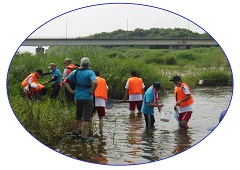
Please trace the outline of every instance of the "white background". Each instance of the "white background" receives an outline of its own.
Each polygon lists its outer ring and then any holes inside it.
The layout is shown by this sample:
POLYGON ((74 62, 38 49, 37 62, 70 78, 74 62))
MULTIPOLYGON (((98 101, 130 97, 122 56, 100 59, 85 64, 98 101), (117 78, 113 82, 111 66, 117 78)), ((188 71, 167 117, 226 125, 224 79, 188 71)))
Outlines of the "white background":
POLYGON ((234 89, 232 101, 226 116, 216 130, 201 142, 189 150, 178 155, 158 162, 141 165, 127 166, 114 166, 96 165, 72 159, 56 152, 43 145, 28 134, 18 121, 12 111, 7 97, 6 84, 7 72, 12 58, 17 49, 30 33, 31 33, 38 27, 47 21, 65 12, 81 7, 98 3, 115 2, 120 2, 112 0, 107 1, 99 0, 71 0, 67 1, 61 0, 43 0, 39 1, 27 0, 10 0, 0 5, 0 26, 0 42, 1 86, 0 85, 1 106, 2 110, 0 114, 0 169, 23 169, 28 170, 32 169, 36 170, 49 169, 73 169, 91 168, 108 169, 112 168, 121 169, 139 168, 160 169, 233 169, 239 169, 239 160, 238 155, 240 150, 239 129, 240 115, 237 108, 239 104, 239 79, 238 75, 240 47, 238 41, 240 37, 239 32, 240 28, 238 23, 240 14, 238 0, 223 1, 225 0, 214 1, 204 0, 154 0, 150 1, 144 0, 140 0, 136 1, 132 0, 126 2, 139 3, 156 6, 174 12, 183 16, 196 23, 209 33, 217 41, 224 51, 229 61, 232 68, 234 79, 234 89))

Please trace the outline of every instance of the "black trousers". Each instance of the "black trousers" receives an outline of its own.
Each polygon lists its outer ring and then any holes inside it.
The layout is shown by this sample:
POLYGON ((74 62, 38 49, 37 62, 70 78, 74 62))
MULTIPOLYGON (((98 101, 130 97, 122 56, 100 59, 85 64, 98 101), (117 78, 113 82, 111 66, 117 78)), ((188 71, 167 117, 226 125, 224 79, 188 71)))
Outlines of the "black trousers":
POLYGON ((57 98, 60 92, 61 88, 60 84, 55 84, 51 87, 53 88, 52 91, 51 98, 53 99, 57 98))
MULTIPOLYGON (((74 102, 74 94, 71 94, 65 87, 64 89, 67 103, 68 102, 74 102)), ((71 81, 70 84, 69 84, 72 90, 75 90, 75 86, 74 82, 71 81)))
POLYGON ((154 127, 155 120, 154 115, 144 114, 145 119, 146 127, 154 127))

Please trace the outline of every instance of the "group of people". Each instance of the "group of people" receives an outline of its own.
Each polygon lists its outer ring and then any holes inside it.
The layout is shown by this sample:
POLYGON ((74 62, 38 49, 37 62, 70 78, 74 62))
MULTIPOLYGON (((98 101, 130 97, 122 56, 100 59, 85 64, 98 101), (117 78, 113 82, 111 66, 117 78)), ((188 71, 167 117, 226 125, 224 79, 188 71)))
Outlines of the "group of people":
MULTIPOLYGON (((102 128, 103 124, 103 119, 106 113, 105 114, 106 101, 108 97, 107 91, 108 87, 105 79, 100 76, 100 71, 94 71, 90 69, 90 61, 86 56, 81 59, 80 65, 73 65, 70 58, 64 60, 65 68, 62 75, 54 63, 50 63, 49 67, 51 71, 44 74, 42 70, 38 70, 34 73, 31 74, 23 80, 22 85, 26 96, 31 100, 40 96, 46 95, 47 89, 38 82, 38 78, 43 75, 47 75, 52 74, 52 79, 42 84, 47 84, 53 81, 51 98, 57 98, 62 86, 64 87, 67 101, 75 101, 76 107, 76 116, 72 133, 72 137, 81 139, 82 142, 90 139, 89 135, 89 131, 93 114, 97 111, 99 118, 99 127, 102 128), (79 126, 82 125, 82 131, 79 133, 79 126)), ((130 76, 126 84, 123 101, 126 101, 129 97, 129 104, 130 116, 134 116, 136 107, 139 115, 143 114, 145 119, 146 128, 153 127, 155 122, 154 113, 154 107, 157 107, 160 111, 164 105, 158 103, 159 99, 158 94, 163 88, 161 83, 157 81, 152 84, 146 91, 144 90, 145 86, 142 79, 138 77, 136 71, 131 71, 130 76)), ((176 104, 174 105, 174 109, 179 111, 179 116, 180 126, 184 128, 189 128, 187 123, 191 117, 193 98, 189 88, 186 84, 182 82, 180 76, 174 76, 171 80, 175 85, 175 89, 174 93, 176 98, 176 104)))
MULTIPOLYGON (((128 80, 125 87, 125 92, 123 100, 126 101, 128 95, 129 97, 129 104, 130 116, 134 116, 135 115, 135 111, 136 107, 138 111, 138 115, 144 114, 142 115, 144 115, 146 127, 154 127, 155 120, 154 115, 154 107, 157 107, 159 111, 161 110, 164 105, 159 103, 160 98, 158 96, 159 92, 164 90, 161 83, 157 81, 152 84, 146 91, 146 93, 144 90, 145 86, 142 79, 138 77, 136 71, 132 71, 128 80)), ((183 83, 180 76, 175 76, 169 81, 173 81, 173 82, 175 86, 174 95, 175 95, 176 103, 174 106, 174 110, 177 110, 179 113, 178 119, 180 122, 180 126, 187 129, 189 128, 188 123, 189 120, 193 111, 192 107, 193 101, 194 103, 193 98, 190 89, 186 83, 183 83)))

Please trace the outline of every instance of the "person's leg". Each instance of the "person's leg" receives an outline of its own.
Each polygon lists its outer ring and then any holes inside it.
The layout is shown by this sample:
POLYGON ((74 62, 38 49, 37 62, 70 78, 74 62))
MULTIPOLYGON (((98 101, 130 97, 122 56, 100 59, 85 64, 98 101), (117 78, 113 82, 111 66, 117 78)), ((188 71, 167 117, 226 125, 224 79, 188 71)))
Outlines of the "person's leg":
POLYGON ((83 105, 81 101, 77 100, 76 103, 76 116, 73 129, 73 132, 78 133, 80 124, 81 124, 82 115, 83 105))
POLYGON ((56 99, 58 96, 61 89, 61 86, 59 85, 53 85, 53 88, 51 96, 52 99, 56 99))
POLYGON ((135 112, 136 102, 134 101, 130 101, 129 104, 130 116, 135 116, 135 112))
POLYGON ((67 103, 68 102, 70 101, 70 93, 64 86, 64 90, 67 103))
POLYGON ((142 115, 141 111, 142 103, 142 99, 141 101, 137 101, 136 104, 137 104, 138 114, 139 116, 142 115))
POLYGON ((150 115, 150 123, 151 121, 150 127, 154 127, 155 119, 154 115, 150 115))
POLYGON ((98 108, 94 107, 93 108, 91 115, 91 122, 89 126, 89 131, 91 134, 92 128, 92 122, 93 124, 92 120, 94 115, 95 117, 95 113, 97 109, 98 108))
POLYGON ((187 129, 189 128, 188 123, 188 122, 191 117, 192 112, 190 111, 191 112, 187 112, 179 113, 180 127, 187 129))
POLYGON ((86 100, 84 101, 83 110, 83 117, 82 132, 82 139, 86 139, 89 131, 89 128, 91 120, 91 115, 93 108, 93 101, 91 100, 86 100))
POLYGON ((97 107, 97 111, 99 119, 99 128, 101 129, 103 126, 103 119, 106 114, 105 109, 105 107, 97 107))
POLYGON ((150 115, 147 114, 143 114, 145 119, 146 128, 149 127, 150 124, 149 123, 150 115))
POLYGON ((82 127, 82 138, 85 139, 86 139, 89 131, 90 122, 84 121, 83 120, 82 127))

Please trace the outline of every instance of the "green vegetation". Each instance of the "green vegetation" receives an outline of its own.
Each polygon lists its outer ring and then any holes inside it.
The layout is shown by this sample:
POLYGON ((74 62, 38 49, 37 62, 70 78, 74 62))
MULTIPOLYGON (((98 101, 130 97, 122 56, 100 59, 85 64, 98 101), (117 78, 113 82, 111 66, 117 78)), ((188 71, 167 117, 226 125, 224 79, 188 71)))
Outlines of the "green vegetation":
MULTIPOLYGON (((79 64, 82 57, 86 56, 90 58, 92 70, 99 70, 101 74, 106 80, 109 87, 109 97, 121 99, 123 98, 125 84, 129 76, 130 70, 136 70, 142 78, 147 88, 155 81, 161 81, 165 90, 174 90, 174 84, 168 80, 175 75, 180 75, 184 81, 192 88, 199 86, 199 80, 203 79, 203 85, 207 86, 226 85, 232 85, 232 76, 229 64, 220 47, 200 48, 194 48, 183 50, 159 49, 151 49, 148 47, 113 47, 109 48, 93 46, 78 47, 74 46, 62 47, 55 46, 50 48, 45 54, 17 53, 14 57, 10 66, 8 77, 8 93, 10 102, 13 110, 19 120, 27 130, 43 143, 54 148, 62 137, 72 130, 75 113, 75 106, 67 106, 64 99, 63 92, 60 93, 59 100, 50 101, 48 94, 42 101, 31 102, 24 99, 21 84, 22 80, 29 74, 37 69, 41 69, 45 72, 49 71, 48 67, 49 63, 54 62, 62 73, 64 66, 64 59, 68 57, 71 58, 74 64, 79 64)), ((39 78, 40 83, 50 79, 50 76, 44 76, 39 78)), ((160 35, 164 34, 158 29, 150 29, 160 35)), ((51 91, 51 83, 46 86, 51 91)), ((130 31, 128 36, 134 36, 130 31)), ((141 30, 137 30, 141 36, 141 30)), ((174 34, 168 36, 178 36, 174 34)), ((153 33, 149 33, 151 36, 153 33)), ((117 32, 122 32, 118 30, 117 32)))
POLYGON ((196 32, 193 32, 187 29, 179 28, 173 28, 175 29, 170 28, 166 29, 162 28, 153 28, 146 30, 139 28, 134 29, 136 30, 131 31, 127 31, 119 29, 115 31, 111 32, 104 32, 88 36, 85 38, 166 38, 173 37, 177 38, 182 37, 198 37, 207 38, 209 37, 206 33, 200 34, 196 32))

